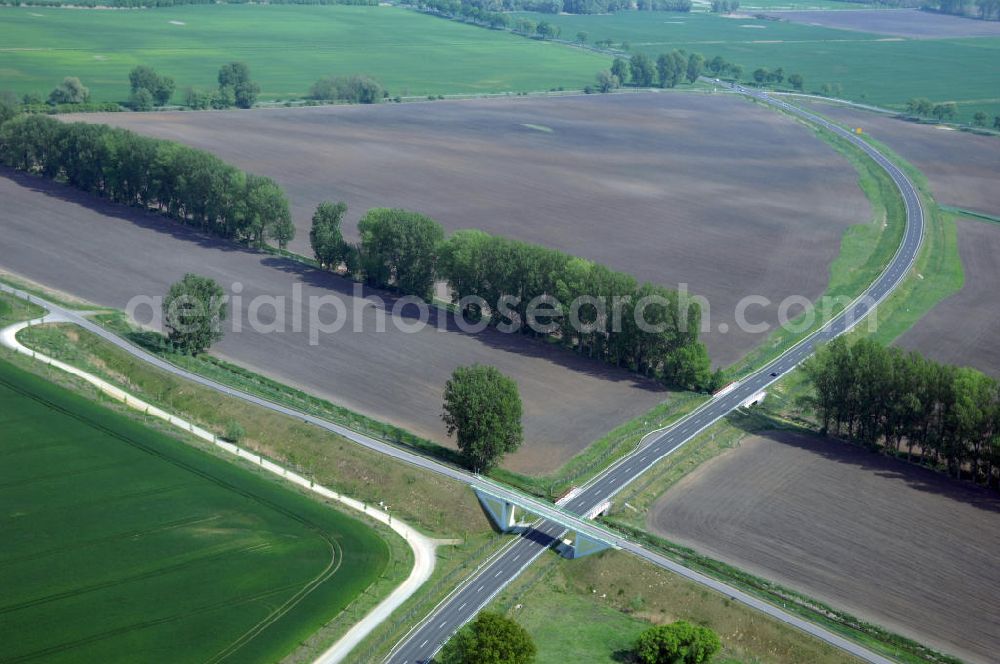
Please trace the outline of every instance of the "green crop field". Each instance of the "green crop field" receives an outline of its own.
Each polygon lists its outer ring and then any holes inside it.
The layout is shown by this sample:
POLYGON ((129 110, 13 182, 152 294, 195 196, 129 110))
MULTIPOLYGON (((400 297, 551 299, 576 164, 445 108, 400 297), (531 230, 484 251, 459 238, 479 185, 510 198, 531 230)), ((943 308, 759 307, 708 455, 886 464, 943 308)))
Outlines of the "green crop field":
POLYGON ((234 60, 246 61, 262 89, 262 100, 305 95, 312 82, 325 75, 366 73, 380 80, 393 95, 414 95, 542 90, 560 86, 580 88, 610 61, 604 56, 449 21, 393 7, 219 5, 114 11, 43 8, 0 8, 0 89, 46 94, 67 75, 77 76, 90 88, 94 101, 122 101, 128 98, 128 71, 137 64, 147 64, 176 79, 178 92, 189 86, 214 88, 219 65, 234 60))
POLYGON ((95 662, 133 662, 278 661, 377 580, 390 563, 389 547, 373 529, 250 471, 215 457, 0 361, 0 589, 0 661, 95 662))
POLYGON ((562 37, 572 39, 579 31, 587 32, 589 42, 610 39, 617 43, 628 41, 632 52, 644 52, 654 57, 675 47, 710 57, 717 55, 743 66, 745 81, 757 67, 783 68, 786 74, 799 73, 805 77, 807 91, 817 90, 825 83, 842 85, 844 97, 901 110, 911 97, 925 96, 936 102, 957 101, 960 118, 968 120, 975 111, 983 110, 991 117, 1000 113, 1000 39, 992 37, 930 40, 891 38, 881 35, 751 18, 729 18, 703 13, 624 12, 612 15, 562 16, 527 14, 533 21, 547 20, 561 27, 562 37))

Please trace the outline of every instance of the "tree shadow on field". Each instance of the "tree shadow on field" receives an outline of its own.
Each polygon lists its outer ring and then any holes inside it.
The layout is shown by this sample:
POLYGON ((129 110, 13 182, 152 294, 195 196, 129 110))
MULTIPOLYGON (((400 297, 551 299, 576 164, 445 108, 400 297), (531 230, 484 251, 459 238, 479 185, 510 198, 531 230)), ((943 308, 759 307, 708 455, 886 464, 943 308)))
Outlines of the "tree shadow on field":
MULTIPOLYGON (((244 253, 258 258, 262 265, 291 275, 305 285, 329 291, 348 299, 355 296, 355 281, 289 258, 284 258, 226 239, 214 236, 155 211, 113 203, 96 195, 76 190, 65 184, 0 166, 0 175, 33 192, 86 208, 103 216, 130 223, 140 228, 215 251, 244 253)), ((650 392, 667 394, 668 390, 657 382, 597 360, 580 356, 565 348, 517 333, 505 334, 491 327, 475 332, 461 327, 455 315, 439 307, 428 307, 427 327, 436 332, 467 336, 491 348, 554 364, 578 373, 616 383, 626 382, 635 388, 650 392)), ((385 291, 361 287, 362 297, 381 300, 388 316, 394 316, 405 323, 414 324, 420 320, 417 306, 402 301, 401 297, 385 291)))
MULTIPOLYGON (((659 383, 601 361, 580 356, 563 347, 518 333, 503 333, 491 326, 479 331, 470 331, 471 324, 460 323, 456 314, 437 306, 424 307, 428 315, 425 325, 433 332, 460 335, 471 338, 494 349, 553 363, 576 372, 611 382, 629 382, 631 386, 646 391, 667 393, 667 389, 659 383)), ((291 274, 299 281, 308 286, 328 290, 347 298, 353 298, 357 292, 364 298, 377 302, 390 318, 395 317, 409 325, 416 325, 420 320, 418 307, 396 294, 358 284, 350 279, 294 260, 272 256, 262 259, 263 265, 291 274)))
POLYGON ((984 511, 1000 513, 1000 495, 989 489, 951 478, 940 472, 866 448, 845 440, 813 433, 776 430, 763 431, 742 426, 739 422, 729 419, 737 426, 745 430, 748 434, 767 438, 787 446, 821 456, 825 459, 852 466, 863 472, 872 473, 876 476, 905 483, 908 487, 968 504, 984 511))
POLYGON ((30 174, 0 166, 0 175, 33 192, 86 208, 103 216, 132 223, 136 226, 180 240, 194 243, 202 247, 228 252, 245 252, 259 255, 266 253, 232 241, 211 235, 153 210, 111 202, 94 194, 77 190, 63 183, 51 180, 42 176, 30 174))

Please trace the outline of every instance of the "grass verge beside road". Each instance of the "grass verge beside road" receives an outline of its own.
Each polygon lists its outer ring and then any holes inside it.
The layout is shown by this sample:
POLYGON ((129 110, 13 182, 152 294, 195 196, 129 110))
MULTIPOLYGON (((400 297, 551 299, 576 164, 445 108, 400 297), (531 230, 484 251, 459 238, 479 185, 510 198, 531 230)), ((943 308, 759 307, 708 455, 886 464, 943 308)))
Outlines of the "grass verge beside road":
MULTIPOLYGON (((405 430, 359 414, 209 354, 194 356, 177 353, 169 348, 162 335, 133 327, 120 311, 95 315, 97 322, 131 342, 184 369, 226 385, 326 419, 393 444, 403 446, 453 465, 465 467, 458 452, 413 434, 405 430)), ((624 423, 593 443, 552 475, 536 477, 516 473, 499 468, 490 473, 493 477, 525 492, 550 499, 554 498, 574 484, 582 483, 625 454, 631 451, 643 436, 678 419, 705 401, 708 395, 685 392, 671 394, 670 399, 639 418, 624 423)), ((26 344, 33 337, 24 336, 26 344)), ((55 353, 59 348, 48 348, 55 353)))
POLYGON ((620 425, 588 446, 585 450, 571 459, 554 473, 546 476, 534 477, 521 475, 498 469, 490 473, 497 479, 535 495, 553 500, 572 487, 586 482, 609 465, 634 450, 643 437, 651 432, 670 425, 689 413, 709 399, 708 395, 691 392, 674 392, 669 399, 641 416, 620 425))
POLYGON ((457 546, 438 548, 438 566, 422 591, 409 599, 352 651, 345 661, 346 664, 365 664, 382 661, 399 640, 415 625, 425 618, 433 608, 502 546, 514 537, 490 533, 475 535, 457 546))
POLYGON ((688 549, 611 518, 606 520, 608 524, 651 550, 656 551, 692 569, 725 582, 854 641, 869 649, 906 664, 961 664, 961 660, 932 650, 912 640, 851 616, 794 591, 688 549))
POLYGON ((718 633, 724 648, 713 661, 722 664, 740 662, 769 662, 773 664, 837 664, 857 661, 834 647, 815 640, 803 633, 768 618, 747 607, 624 552, 607 551, 577 560, 564 560, 549 552, 499 595, 488 608, 506 613, 523 625, 533 637, 538 648, 537 664, 561 664, 570 660, 597 664, 630 661, 625 658, 639 633, 652 625, 684 620, 709 627, 718 633))
POLYGON ((93 335, 70 325, 43 325, 24 329, 18 337, 25 345, 95 374, 158 406, 186 417, 199 425, 224 437, 231 422, 237 422, 246 433, 239 446, 273 459, 337 491, 372 504, 384 503, 394 513, 433 536, 454 537, 490 530, 473 494, 464 485, 429 474, 366 449, 333 434, 186 381, 150 366, 93 335))
MULTIPOLYGON (((797 332, 783 328, 776 330, 759 346, 734 365, 726 369, 727 375, 734 380, 763 367, 793 345, 821 327, 843 310, 846 305, 866 290, 884 270, 895 254, 901 241, 906 222, 905 209, 901 196, 890 176, 870 158, 845 140, 826 130, 813 127, 815 134, 847 159, 858 173, 859 183, 871 206, 872 216, 867 223, 850 226, 843 236, 839 254, 829 268, 830 280, 819 302, 828 301, 836 305, 828 309, 817 305, 815 321, 805 329, 797 332)), ((807 314, 802 314, 792 321, 795 327, 803 326, 807 314)))

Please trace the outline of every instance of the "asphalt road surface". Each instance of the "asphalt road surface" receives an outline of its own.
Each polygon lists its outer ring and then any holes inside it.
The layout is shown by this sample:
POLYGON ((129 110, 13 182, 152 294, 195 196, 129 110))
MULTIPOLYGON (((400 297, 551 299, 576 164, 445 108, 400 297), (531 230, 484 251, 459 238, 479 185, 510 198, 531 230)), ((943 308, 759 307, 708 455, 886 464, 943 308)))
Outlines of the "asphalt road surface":
MULTIPOLYGON (((902 242, 892 261, 866 292, 823 328, 808 337, 758 372, 745 378, 736 388, 714 399, 596 477, 564 506, 571 513, 585 515, 608 500, 656 463, 765 388, 813 354, 816 347, 849 330, 896 288, 913 264, 921 244, 924 230, 924 215, 916 190, 904 173, 864 140, 827 120, 760 92, 736 86, 733 90, 823 127, 848 140, 866 153, 889 174, 901 192, 906 208, 906 228, 902 242)), ((566 532, 566 527, 543 519, 537 526, 528 529, 507 549, 456 590, 394 648, 387 661, 393 664, 412 664, 429 662, 450 636, 469 620, 526 567, 566 532)), ((885 658, 814 625, 797 619, 777 608, 682 568, 682 572, 663 558, 629 542, 614 540, 615 544, 659 565, 670 568, 733 597, 787 623, 792 624, 869 662, 891 662, 885 658)))

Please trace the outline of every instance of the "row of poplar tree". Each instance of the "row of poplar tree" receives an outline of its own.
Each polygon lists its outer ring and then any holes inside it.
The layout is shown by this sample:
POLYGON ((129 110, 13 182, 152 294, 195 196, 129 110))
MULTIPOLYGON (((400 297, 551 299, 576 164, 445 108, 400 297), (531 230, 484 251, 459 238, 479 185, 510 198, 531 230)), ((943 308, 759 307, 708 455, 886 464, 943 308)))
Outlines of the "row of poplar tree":
POLYGON ((825 430, 898 455, 904 452, 910 460, 917 457, 927 465, 946 468, 949 475, 996 487, 1000 484, 1000 382, 974 369, 936 363, 914 352, 907 352, 895 347, 887 348, 869 339, 860 339, 851 343, 841 336, 820 349, 805 365, 805 371, 814 389, 810 402, 825 430))
POLYGON ((478 230, 460 230, 446 239, 442 225, 424 215, 400 209, 376 208, 368 211, 358 223, 360 243, 353 245, 343 241, 340 225, 347 208, 345 204, 322 203, 316 212, 310 237, 317 260, 325 267, 337 269, 343 264, 351 275, 372 285, 428 300, 438 279, 449 284, 454 302, 462 307, 461 315, 476 321, 486 315, 489 323, 507 331, 546 337, 580 353, 659 379, 669 384, 693 389, 711 389, 721 377, 713 373, 705 346, 697 340, 702 316, 697 302, 684 300, 676 291, 649 283, 639 284, 634 277, 593 262, 538 245, 490 235, 478 230), (529 307, 539 315, 529 316, 529 307))
POLYGON ((0 163, 21 170, 64 181, 72 187, 118 203, 156 209, 176 219, 210 233, 260 246, 273 239, 282 248, 295 236, 287 199, 280 187, 272 179, 243 172, 208 153, 173 142, 145 137, 130 131, 97 124, 61 122, 46 116, 31 114, 16 117, 0 125, 0 163))

